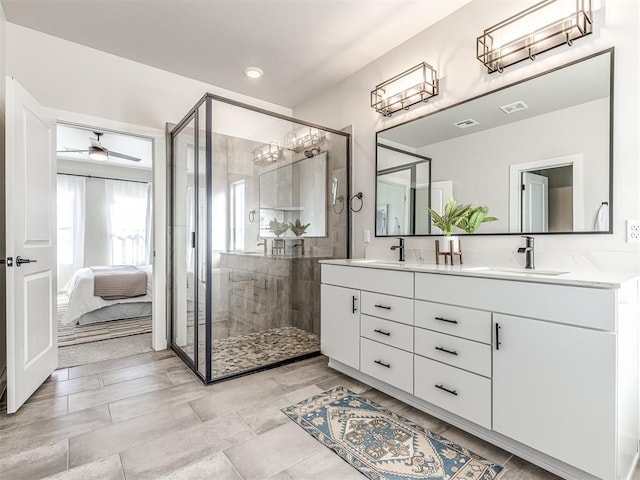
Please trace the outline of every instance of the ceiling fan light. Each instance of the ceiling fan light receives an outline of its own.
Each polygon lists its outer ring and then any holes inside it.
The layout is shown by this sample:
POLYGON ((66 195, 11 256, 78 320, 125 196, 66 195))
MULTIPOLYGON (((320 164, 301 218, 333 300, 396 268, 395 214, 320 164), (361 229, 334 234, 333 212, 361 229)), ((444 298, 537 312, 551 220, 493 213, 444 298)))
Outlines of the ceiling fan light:
POLYGON ((88 148, 89 154, 89 158, 93 160, 107 160, 108 158, 108 154, 106 150, 97 147, 91 146, 88 148))

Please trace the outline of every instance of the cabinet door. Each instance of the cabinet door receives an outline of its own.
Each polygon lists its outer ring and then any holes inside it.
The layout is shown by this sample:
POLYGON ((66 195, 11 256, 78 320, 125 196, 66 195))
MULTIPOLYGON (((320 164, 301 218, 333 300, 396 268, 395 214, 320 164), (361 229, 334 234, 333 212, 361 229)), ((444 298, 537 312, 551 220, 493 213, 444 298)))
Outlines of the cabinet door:
POLYGON ((615 475, 616 375, 616 338, 614 333, 550 323, 537 320, 494 314, 493 385, 493 430, 601 478, 613 479, 615 475))
POLYGON ((331 285, 322 284, 321 289, 321 350, 323 354, 344 364, 359 369, 360 319, 360 291, 331 285))

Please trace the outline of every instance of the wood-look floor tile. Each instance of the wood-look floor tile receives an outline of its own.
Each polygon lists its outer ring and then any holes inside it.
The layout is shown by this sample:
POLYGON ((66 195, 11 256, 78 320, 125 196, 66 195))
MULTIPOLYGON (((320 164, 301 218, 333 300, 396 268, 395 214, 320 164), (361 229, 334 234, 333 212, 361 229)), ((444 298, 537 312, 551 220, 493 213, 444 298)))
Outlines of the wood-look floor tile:
POLYGON ((297 390, 305 386, 322 382, 336 376, 336 371, 327 367, 326 363, 318 361, 301 367, 286 371, 273 377, 275 381, 289 391, 297 390))
POLYGON ((342 386, 356 394, 361 394, 371 389, 371 387, 348 376, 338 372, 334 372, 334 376, 315 384, 323 391, 325 391, 338 386, 342 386))
POLYGON ((126 420, 144 415, 163 408, 176 407, 187 403, 202 397, 208 393, 208 387, 199 382, 173 386, 136 395, 112 402, 109 405, 112 421, 116 423, 126 420))
POLYGON ((252 375, 231 381, 210 386, 209 394, 189 403, 200 418, 205 421, 233 412, 258 402, 266 402, 286 393, 286 390, 271 378, 254 379, 252 375))
POLYGON ((153 441, 128 449, 121 453, 121 457, 125 474, 127 480, 154 479, 163 474, 176 470, 216 452, 243 442, 251 438, 255 435, 247 425, 236 414, 230 414, 193 427, 175 432, 159 437, 153 441))
POLYGON ((114 454, 91 463, 76 467, 54 475, 45 478, 48 480, 125 480, 119 456, 118 454, 114 454))
POLYGON ((561 477, 536 466, 516 456, 512 456, 504 465, 506 471, 501 475, 500 480, 560 480, 561 477))
POLYGON ((450 440, 467 448, 473 452, 484 457, 493 462, 504 465, 506 461, 510 459, 512 455, 508 452, 481 439, 471 434, 461 430, 455 427, 451 427, 444 432, 443 436, 450 440))
MULTIPOLYGON (((451 425, 433 416, 411 406, 407 405, 394 412, 411 421, 432 432, 438 433, 442 433, 451 427, 451 425)), ((446 434, 444 434, 445 438, 446 434)))
POLYGON ((155 361, 153 354, 149 352, 118 358, 110 360, 107 360, 69 368, 68 373, 70 379, 94 374, 101 373, 141 364, 148 363, 155 361))
POLYGON ((234 447, 226 449, 225 453, 245 480, 257 480, 266 478, 288 468, 306 458, 319 453, 326 448, 314 438, 292 421, 234 447))
POLYGON ((0 458, 25 450, 62 440, 107 426, 111 424, 110 418, 107 406, 103 405, 98 407, 39 421, 23 426, 13 427, 2 432, 0 446, 0 458))
POLYGON ((292 474, 289 471, 285 470, 277 473, 267 478, 269 479, 266 480, 296 480, 292 474))
POLYGON ((161 435, 167 435, 181 429, 185 429, 201 423, 188 404, 168 409, 166 408, 146 415, 112 425, 74 437, 69 440, 69 463, 70 467, 86 464, 111 454, 117 453, 140 444, 148 442, 161 435))
POLYGON ((45 383, 50 382, 62 381, 67 380, 69 379, 69 375, 68 368, 62 368, 54 371, 45 382, 45 383))
POLYGON ((345 461, 334 452, 326 447, 322 451, 317 454, 307 458, 287 469, 295 480, 324 480, 330 478, 344 480, 365 480, 367 477, 345 461))
POLYGON ((24 426, 44 419, 56 417, 67 413, 68 404, 68 400, 66 396, 50 397, 36 401, 32 400, 24 404, 17 412, 10 415, 6 414, 6 406, 1 409, 0 416, 0 431, 19 426, 24 426))
POLYGON ((63 471, 67 469, 67 440, 61 440, 56 442, 44 445, 31 449, 22 451, 0 459, 0 477, 13 480, 36 480, 63 471))
POLYGON ((183 370, 187 368, 181 360, 175 357, 123 368, 109 371, 101 374, 104 386, 146 376, 162 373, 169 369, 178 367, 183 370))
POLYGON ((167 377, 163 375, 151 375, 122 382, 106 386, 96 390, 86 391, 69 395, 69 412, 75 412, 88 408, 133 396, 143 393, 168 387, 172 385, 167 377))
POLYGON ((163 350, 155 351, 151 352, 155 360, 158 361, 167 358, 178 358, 176 354, 170 349, 167 349, 163 350))
POLYGON ((228 480, 243 480, 242 478, 222 451, 216 453, 177 469, 167 474, 157 477, 156 480, 198 480, 205 479, 228 480))
POLYGON ((237 412, 257 434, 261 434, 286 423, 291 421, 285 414, 281 412, 281 409, 306 399, 323 391, 316 386, 312 385, 280 396, 269 402, 255 406, 246 407, 237 412))
POLYGON ((32 396, 30 400, 35 400, 50 397, 68 395, 80 392, 93 390, 103 387, 101 376, 98 374, 88 376, 43 384, 32 396))

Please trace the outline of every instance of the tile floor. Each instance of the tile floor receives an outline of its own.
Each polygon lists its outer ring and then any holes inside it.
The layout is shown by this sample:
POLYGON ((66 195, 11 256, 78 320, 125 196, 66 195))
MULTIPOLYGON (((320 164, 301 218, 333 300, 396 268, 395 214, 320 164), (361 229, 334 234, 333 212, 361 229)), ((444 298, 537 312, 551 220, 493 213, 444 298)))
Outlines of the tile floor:
POLYGON ((325 479, 355 480, 365 478, 282 414, 281 408, 337 385, 342 385, 412 420, 445 436, 506 467, 502 480, 525 480, 558 478, 504 451, 328 368, 326 357, 318 357, 208 387, 203 386, 171 351, 145 353, 81 366, 57 370, 18 413, 8 416, 4 404, 0 416, 0 477, 14 480, 59 479, 97 480, 122 479, 308 480, 325 479))

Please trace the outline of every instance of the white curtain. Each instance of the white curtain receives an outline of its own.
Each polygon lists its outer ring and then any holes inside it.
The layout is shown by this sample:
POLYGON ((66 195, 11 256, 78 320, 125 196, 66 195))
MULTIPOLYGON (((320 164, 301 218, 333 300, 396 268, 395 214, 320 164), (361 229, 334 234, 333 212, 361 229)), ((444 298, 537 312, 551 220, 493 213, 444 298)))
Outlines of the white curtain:
POLYGON ((151 219, 150 184, 124 181, 105 180, 105 189, 107 208, 107 230, 109 249, 109 261, 111 265, 142 265, 151 263, 151 219))
POLYGON ((83 267, 84 263, 85 213, 85 193, 86 179, 82 177, 58 174, 57 179, 57 247, 58 269, 57 277, 59 290, 63 290, 65 286, 75 271, 83 267))

